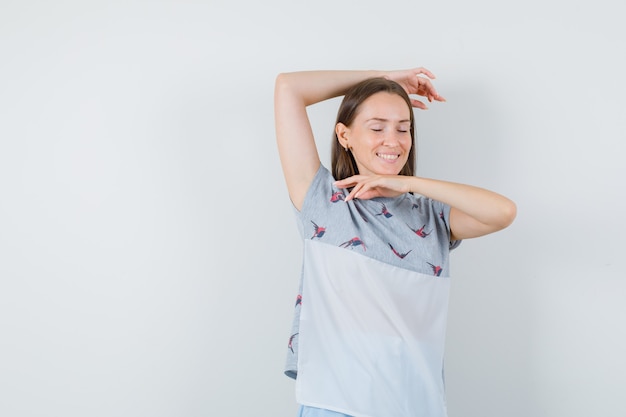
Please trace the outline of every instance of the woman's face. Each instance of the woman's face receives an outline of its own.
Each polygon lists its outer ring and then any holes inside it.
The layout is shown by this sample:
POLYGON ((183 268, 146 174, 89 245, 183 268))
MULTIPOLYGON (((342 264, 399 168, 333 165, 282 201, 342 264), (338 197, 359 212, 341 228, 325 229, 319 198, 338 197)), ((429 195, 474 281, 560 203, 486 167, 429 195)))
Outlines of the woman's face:
POLYGON ((342 146, 350 149, 356 162, 360 174, 367 175, 379 174, 384 175, 397 175, 406 164, 412 143, 410 128, 410 110, 405 101, 398 95, 381 91, 369 97, 360 105, 356 116, 352 123, 349 127, 339 122, 336 127, 337 136, 342 146))

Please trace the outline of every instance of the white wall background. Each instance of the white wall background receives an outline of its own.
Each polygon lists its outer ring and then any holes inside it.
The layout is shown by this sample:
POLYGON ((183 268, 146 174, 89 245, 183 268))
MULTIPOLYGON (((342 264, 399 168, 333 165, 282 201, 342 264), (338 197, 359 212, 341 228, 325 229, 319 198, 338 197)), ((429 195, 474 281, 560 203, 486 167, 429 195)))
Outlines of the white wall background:
MULTIPOLYGON (((517 201, 519 213, 514 225, 500 233, 464 243, 453 255, 454 282, 448 332, 447 372, 450 417, 526 416, 619 417, 626 415, 626 327, 624 142, 626 138, 626 34, 616 0, 499 2, 494 0, 429 2, 340 0, 296 1, 56 1, 0 1, 0 416, 31 416, 295 416, 293 381, 281 374, 300 265, 300 245, 280 169, 274 139, 272 93, 277 72, 307 69, 393 69, 424 65, 438 75, 437 88, 449 101, 418 113, 419 173, 425 176, 470 183, 501 192, 517 201)), ((338 100, 310 109, 324 162, 338 100)))

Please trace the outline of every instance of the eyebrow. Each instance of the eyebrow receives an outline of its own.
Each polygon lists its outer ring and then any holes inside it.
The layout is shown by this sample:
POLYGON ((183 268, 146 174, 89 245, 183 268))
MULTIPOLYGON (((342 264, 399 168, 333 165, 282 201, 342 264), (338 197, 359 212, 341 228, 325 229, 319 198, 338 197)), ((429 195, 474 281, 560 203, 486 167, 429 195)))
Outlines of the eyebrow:
MULTIPOLYGON (((367 122, 371 121, 388 122, 391 120, 387 119, 374 117, 367 120, 365 121, 367 122)), ((410 123, 410 119, 402 119, 404 120, 399 120, 398 123, 410 123)))

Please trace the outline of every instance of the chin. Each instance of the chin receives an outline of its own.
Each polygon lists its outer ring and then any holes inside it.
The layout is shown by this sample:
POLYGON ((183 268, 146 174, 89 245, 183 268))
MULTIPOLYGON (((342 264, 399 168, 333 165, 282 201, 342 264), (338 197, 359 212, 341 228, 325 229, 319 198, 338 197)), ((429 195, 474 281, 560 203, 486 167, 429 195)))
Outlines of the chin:
POLYGON ((382 175, 399 175, 406 163, 401 164, 403 165, 397 166, 383 166, 379 168, 379 173, 382 175))
POLYGON ((399 175, 401 171, 401 169, 399 170, 384 169, 377 171, 377 174, 382 175, 399 175))

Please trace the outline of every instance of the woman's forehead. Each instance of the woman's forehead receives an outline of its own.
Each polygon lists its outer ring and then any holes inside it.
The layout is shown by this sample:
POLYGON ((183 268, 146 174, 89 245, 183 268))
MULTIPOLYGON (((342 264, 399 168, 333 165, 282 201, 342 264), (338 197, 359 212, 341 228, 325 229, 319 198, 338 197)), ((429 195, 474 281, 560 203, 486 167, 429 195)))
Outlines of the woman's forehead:
POLYGON ((360 104, 356 117, 363 120, 368 120, 375 119, 383 121, 411 121, 411 110, 402 97, 396 94, 385 92, 379 92, 369 97, 360 104))

